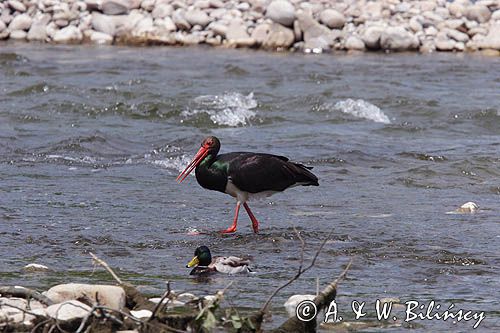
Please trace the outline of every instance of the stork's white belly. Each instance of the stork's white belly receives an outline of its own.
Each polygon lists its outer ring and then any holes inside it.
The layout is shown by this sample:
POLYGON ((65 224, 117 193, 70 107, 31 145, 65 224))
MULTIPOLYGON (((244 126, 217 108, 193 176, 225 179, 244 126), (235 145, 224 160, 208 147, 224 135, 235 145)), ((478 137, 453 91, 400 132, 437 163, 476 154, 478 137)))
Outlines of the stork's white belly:
POLYGON ((270 196, 278 192, 276 191, 265 191, 257 193, 251 193, 244 191, 241 190, 236 186, 229 180, 226 185, 225 192, 226 193, 234 197, 239 201, 243 203, 247 201, 252 201, 262 199, 270 196))

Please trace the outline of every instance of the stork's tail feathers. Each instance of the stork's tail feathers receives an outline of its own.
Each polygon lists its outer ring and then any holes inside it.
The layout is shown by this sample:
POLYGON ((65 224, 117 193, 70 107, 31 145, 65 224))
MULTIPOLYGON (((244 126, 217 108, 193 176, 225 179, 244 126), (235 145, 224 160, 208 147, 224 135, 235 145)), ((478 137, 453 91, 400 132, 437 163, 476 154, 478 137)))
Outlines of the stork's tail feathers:
POLYGON ((318 179, 313 173, 308 170, 314 169, 312 168, 314 167, 309 167, 302 164, 297 163, 289 162, 293 167, 293 172, 296 179, 296 182, 304 186, 319 186, 318 179))

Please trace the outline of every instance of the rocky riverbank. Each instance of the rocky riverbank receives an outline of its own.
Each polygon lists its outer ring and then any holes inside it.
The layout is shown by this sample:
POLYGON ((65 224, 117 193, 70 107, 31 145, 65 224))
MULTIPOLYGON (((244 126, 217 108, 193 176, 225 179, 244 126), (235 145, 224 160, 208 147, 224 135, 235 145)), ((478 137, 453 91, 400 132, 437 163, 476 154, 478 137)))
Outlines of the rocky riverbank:
POLYGON ((458 0, 451 2, 444 0, 409 1, 391 0, 372 1, 284 0, 72 0, 8 0, 0 3, 0 39, 37 41, 53 43, 143 44, 189 45, 204 44, 215 46, 261 48, 275 50, 299 50, 316 53, 331 50, 377 50, 400 51, 417 50, 421 52, 490 50, 491 54, 500 54, 500 0, 482 0, 474 2, 467 0, 458 0))

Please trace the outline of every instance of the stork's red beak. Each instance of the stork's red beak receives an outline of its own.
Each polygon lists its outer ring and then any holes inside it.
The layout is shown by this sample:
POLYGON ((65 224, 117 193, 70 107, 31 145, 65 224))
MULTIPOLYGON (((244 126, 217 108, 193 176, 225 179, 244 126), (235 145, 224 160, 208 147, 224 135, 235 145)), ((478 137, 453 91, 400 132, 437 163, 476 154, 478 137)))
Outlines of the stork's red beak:
POLYGON ((176 180, 180 183, 199 165, 204 158, 208 155, 209 149, 202 146, 198 151, 193 159, 189 164, 178 176, 176 180))

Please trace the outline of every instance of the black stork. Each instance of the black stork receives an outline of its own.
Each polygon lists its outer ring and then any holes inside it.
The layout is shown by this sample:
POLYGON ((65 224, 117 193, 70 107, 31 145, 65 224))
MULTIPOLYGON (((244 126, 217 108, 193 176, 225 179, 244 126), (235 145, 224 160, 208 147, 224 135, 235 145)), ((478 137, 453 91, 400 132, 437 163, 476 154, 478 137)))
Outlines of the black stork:
POLYGON ((308 170, 313 168, 292 162, 286 157, 263 153, 241 152, 235 152, 217 155, 221 147, 219 139, 213 136, 209 136, 202 141, 200 148, 191 162, 177 177, 179 184, 196 168, 195 172, 198 183, 204 188, 219 191, 235 197, 237 201, 233 223, 228 229, 221 231, 223 233, 232 233, 236 231, 239 211, 242 203, 251 220, 254 232, 258 233, 259 223, 247 203, 249 199, 268 196, 294 186, 318 186, 318 178, 308 170))

